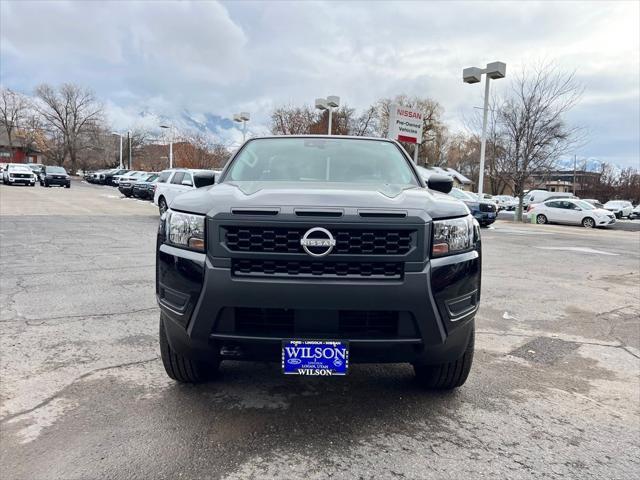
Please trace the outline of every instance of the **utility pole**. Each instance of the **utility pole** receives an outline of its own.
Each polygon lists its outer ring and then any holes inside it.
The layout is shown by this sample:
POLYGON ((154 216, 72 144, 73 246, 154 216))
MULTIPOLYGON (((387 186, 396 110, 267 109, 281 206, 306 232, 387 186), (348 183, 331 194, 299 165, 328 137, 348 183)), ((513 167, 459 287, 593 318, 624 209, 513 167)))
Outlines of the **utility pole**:
POLYGON ((573 182, 573 194, 576 195, 576 175, 577 161, 577 157, 574 153, 574 163, 573 182))
POLYGON ((132 168, 132 156, 131 131, 128 131, 127 134, 128 141, 129 157, 129 170, 133 169, 132 168))

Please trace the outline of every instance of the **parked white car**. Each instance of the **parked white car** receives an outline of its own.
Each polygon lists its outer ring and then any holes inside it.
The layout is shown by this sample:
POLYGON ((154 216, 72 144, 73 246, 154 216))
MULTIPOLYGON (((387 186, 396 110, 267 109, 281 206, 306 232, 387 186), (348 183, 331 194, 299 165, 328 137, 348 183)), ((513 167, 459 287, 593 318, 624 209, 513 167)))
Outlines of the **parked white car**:
POLYGON ((609 211, 614 213, 617 218, 629 217, 633 211, 633 207, 631 202, 622 200, 611 200, 604 204, 604 208, 609 211))
POLYGON ((149 172, 141 171, 130 171, 123 174, 114 176, 112 180, 114 186, 119 186, 121 182, 134 182, 140 179, 141 177, 148 176, 149 172))
POLYGON ((17 164, 11 164, 7 166, 6 170, 3 174, 3 179, 4 183, 9 185, 22 184, 31 186, 35 186, 36 180, 36 176, 29 166, 17 164))
POLYGON ((518 200, 514 197, 507 195, 497 195, 492 197, 501 209, 509 211, 512 211, 516 209, 518 204, 518 200))
POLYGON ((569 192, 553 192, 545 190, 531 190, 524 196, 523 201, 523 205, 525 208, 535 204, 541 203, 551 199, 564 198, 576 198, 575 195, 569 192))
POLYGON ((158 206, 161 215, 164 213, 176 197, 182 194, 201 187, 213 185, 215 181, 215 172, 211 170, 198 170, 176 169, 162 171, 156 183, 156 187, 154 195, 154 204, 158 206))
POLYGON ((587 228, 606 226, 614 224, 616 222, 614 214, 607 210, 603 209, 599 209, 584 201, 577 199, 555 199, 546 201, 542 203, 532 205, 529 214, 534 216, 536 223, 540 224, 555 223, 581 225, 587 228))

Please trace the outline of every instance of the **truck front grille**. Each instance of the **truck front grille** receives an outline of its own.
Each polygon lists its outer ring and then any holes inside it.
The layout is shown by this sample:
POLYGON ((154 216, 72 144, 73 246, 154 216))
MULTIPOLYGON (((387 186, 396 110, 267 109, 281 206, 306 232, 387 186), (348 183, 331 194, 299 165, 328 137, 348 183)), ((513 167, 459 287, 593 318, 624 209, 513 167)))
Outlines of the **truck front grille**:
POLYGON ((237 276, 256 276, 310 278, 317 277, 353 278, 388 279, 401 279, 403 272, 403 263, 397 262, 332 262, 310 261, 268 260, 257 259, 232 259, 232 273, 237 276))
POLYGON ((256 308, 238 307, 233 309, 233 316, 235 320, 235 326, 233 330, 236 334, 276 337, 300 337, 359 338, 367 339, 376 338, 399 338, 408 335, 416 335, 415 324, 412 317, 407 312, 403 313, 403 327, 400 329, 400 312, 394 311, 358 311, 346 310, 325 312, 275 308, 256 308))
MULTIPOLYGON (((409 252, 414 241, 415 231, 409 230, 346 229, 329 229, 337 242, 332 254, 366 255, 370 254, 391 255, 403 255, 409 252)), ((298 253, 303 253, 300 241, 307 229, 303 228, 269 227, 250 227, 226 226, 224 230, 224 242, 228 249, 234 252, 298 253)))

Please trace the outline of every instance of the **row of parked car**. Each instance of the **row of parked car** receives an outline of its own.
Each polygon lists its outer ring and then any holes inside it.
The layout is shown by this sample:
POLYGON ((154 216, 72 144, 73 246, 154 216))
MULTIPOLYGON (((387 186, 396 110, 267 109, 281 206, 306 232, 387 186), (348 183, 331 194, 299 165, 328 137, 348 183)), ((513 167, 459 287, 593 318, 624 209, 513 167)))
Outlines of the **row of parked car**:
POLYGON ((58 186, 70 188, 71 184, 70 177, 64 168, 59 166, 47 166, 39 164, 24 164, 10 163, 2 166, 2 180, 5 185, 22 185, 33 186, 37 183, 45 187, 58 186))
MULTIPOLYGON (((613 224, 622 217, 633 218, 640 218, 640 204, 634 207, 631 202, 623 200, 612 200, 604 204, 595 199, 580 199, 571 193, 567 192, 553 192, 545 190, 531 190, 524 195, 523 206, 532 220, 539 224, 554 223, 561 223, 581 225, 588 228, 608 226, 613 224)), ((498 212, 502 210, 513 211, 518 207, 518 198, 506 195, 497 195, 479 194, 454 188, 447 194, 464 202, 481 226, 487 226, 495 222, 498 212)), ((433 172, 427 168, 418 166, 418 170, 426 181, 433 172)))
POLYGON ((179 194, 188 192, 193 189, 211 185, 215 182, 215 176, 219 171, 177 168, 175 169, 168 169, 158 172, 137 171, 125 169, 111 169, 85 173, 84 178, 89 183, 113 186, 118 188, 121 193, 127 197, 132 197, 145 200, 153 200, 154 204, 158 206, 160 213, 164 213, 173 199, 179 194))

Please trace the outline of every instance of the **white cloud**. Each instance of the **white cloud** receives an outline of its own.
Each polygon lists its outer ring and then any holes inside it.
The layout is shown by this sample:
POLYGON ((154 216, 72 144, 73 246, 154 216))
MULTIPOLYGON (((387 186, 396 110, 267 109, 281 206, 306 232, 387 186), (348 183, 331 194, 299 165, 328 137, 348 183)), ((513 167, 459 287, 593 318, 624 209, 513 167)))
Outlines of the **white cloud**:
MULTIPOLYGON (((107 102, 112 120, 124 129, 145 111, 141 121, 148 121, 155 116, 178 117, 187 109, 197 120, 210 113, 226 118, 243 109, 252 113, 251 129, 263 132, 273 105, 311 103, 316 96, 338 94, 350 105, 361 109, 381 97, 407 93, 433 97, 445 107, 447 120, 456 126, 481 103, 482 88, 461 83, 461 68, 500 59, 508 64, 508 76, 530 62, 548 60, 576 73, 587 89, 580 111, 597 134, 580 155, 603 150, 627 163, 637 160, 638 133, 625 126, 623 140, 600 118, 614 119, 623 126, 637 124, 640 75, 639 3, 633 2, 584 3, 572 2, 406 2, 226 2, 24 2, 2 1, 1 6, 0 78, 3 84, 29 92, 39 82, 59 83, 67 80, 91 87, 107 102), (620 102, 626 102, 631 108, 620 109, 620 102)), ((239 141, 239 129, 222 127, 218 133, 231 141, 239 141)), ((508 87, 508 79, 493 83, 496 93, 508 87)))

